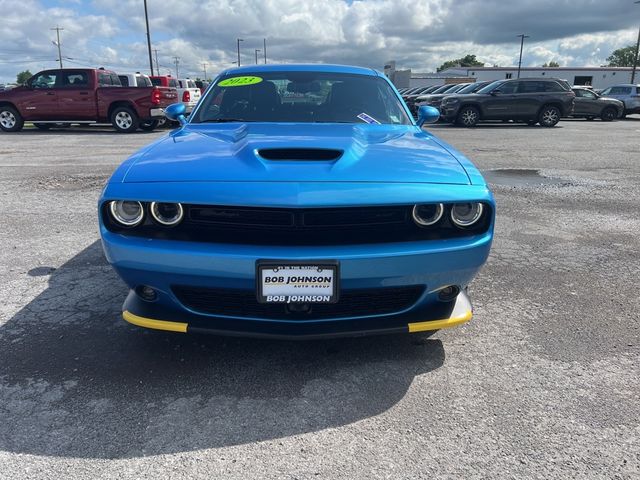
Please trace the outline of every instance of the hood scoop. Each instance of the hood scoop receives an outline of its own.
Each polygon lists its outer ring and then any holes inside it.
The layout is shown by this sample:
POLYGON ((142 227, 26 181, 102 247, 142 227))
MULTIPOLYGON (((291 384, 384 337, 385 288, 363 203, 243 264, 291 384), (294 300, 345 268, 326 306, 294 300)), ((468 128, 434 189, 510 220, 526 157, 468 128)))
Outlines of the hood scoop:
POLYGON ((317 148, 271 148, 267 149, 258 149, 258 155, 266 160, 279 161, 334 161, 340 158, 345 153, 341 150, 317 148))

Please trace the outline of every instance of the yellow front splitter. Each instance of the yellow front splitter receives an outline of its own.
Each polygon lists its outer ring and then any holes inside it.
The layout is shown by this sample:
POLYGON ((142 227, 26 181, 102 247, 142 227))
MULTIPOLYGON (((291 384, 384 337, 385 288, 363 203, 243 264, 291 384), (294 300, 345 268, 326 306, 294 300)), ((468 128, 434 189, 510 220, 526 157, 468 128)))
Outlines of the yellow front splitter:
POLYGON ((188 324, 184 323, 160 320, 151 319, 139 316, 125 310, 123 313, 124 320, 132 324, 142 327, 153 329, 177 332, 186 333, 188 324))
MULTIPOLYGON (((450 317, 449 318, 410 323, 407 326, 409 333, 422 332, 454 327, 465 323, 471 320, 473 315, 471 303, 463 291, 458 297, 450 317)), ((183 333, 187 333, 188 329, 188 323, 161 320, 148 318, 137 315, 125 310, 122 315, 125 321, 134 325, 146 328, 183 333)))

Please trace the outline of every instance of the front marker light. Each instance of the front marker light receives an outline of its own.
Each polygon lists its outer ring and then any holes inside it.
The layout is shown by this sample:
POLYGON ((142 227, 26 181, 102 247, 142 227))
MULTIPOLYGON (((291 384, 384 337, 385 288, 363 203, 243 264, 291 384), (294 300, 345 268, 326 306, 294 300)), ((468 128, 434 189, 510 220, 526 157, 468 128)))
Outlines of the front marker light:
POLYGON ((475 202, 471 203, 457 203, 452 206, 451 211, 451 219, 454 224, 459 227, 465 228, 473 225, 481 218, 483 211, 483 204, 475 202))
POLYGON ((159 223, 166 226, 173 226, 178 224, 183 219, 184 213, 183 206, 179 203, 170 203, 152 202, 150 205, 150 211, 153 218, 159 223))
POLYGON ((109 210, 113 219, 120 224, 127 227, 134 227, 142 222, 144 215, 144 210, 141 203, 137 201, 125 201, 120 200, 116 201, 111 201, 109 205, 109 210))
POLYGON ((444 212, 444 208, 442 202, 437 204, 417 204, 413 207, 412 214, 413 219, 419 226, 431 226, 438 222, 441 218, 444 212))

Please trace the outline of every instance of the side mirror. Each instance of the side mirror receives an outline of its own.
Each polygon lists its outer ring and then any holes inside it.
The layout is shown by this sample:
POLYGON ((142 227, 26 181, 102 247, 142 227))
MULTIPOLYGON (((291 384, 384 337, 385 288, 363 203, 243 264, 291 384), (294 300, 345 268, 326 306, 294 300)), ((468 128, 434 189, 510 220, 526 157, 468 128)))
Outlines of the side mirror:
POLYGON ((178 121, 182 125, 186 124, 185 112, 186 114, 186 106, 182 103, 175 103, 168 106, 164 111, 165 115, 169 120, 174 121, 178 121))
POLYGON ((496 96, 501 94, 502 93, 500 89, 496 89, 490 92, 490 93, 492 96, 496 96))
POLYGON ((424 105, 419 107, 418 112, 418 118, 417 123, 420 128, 425 124, 429 124, 436 123, 438 120, 440 115, 439 110, 433 107, 424 105))

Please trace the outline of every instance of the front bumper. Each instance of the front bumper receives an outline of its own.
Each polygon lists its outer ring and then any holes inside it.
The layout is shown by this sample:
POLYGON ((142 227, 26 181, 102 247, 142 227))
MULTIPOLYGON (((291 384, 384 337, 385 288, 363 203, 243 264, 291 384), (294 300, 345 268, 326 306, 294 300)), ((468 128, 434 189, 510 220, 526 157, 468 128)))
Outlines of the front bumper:
POLYGON ((432 310, 430 315, 423 315, 416 313, 410 316, 385 316, 373 318, 365 322, 354 320, 306 323, 300 322, 289 324, 282 322, 265 322, 252 320, 239 322, 221 317, 207 318, 188 312, 167 309, 152 303, 144 302, 132 290, 123 305, 123 319, 129 323, 145 328, 183 333, 204 333, 220 335, 294 340, 362 336, 378 334, 413 333, 449 328, 463 324, 471 320, 473 315, 471 302, 465 292, 461 292, 454 301, 432 310))
POLYGON ((455 104, 440 104, 440 118, 445 121, 450 122, 454 122, 458 114, 460 104, 459 102, 455 104))
POLYGON ((124 318, 131 323, 151 328, 187 332, 208 332, 227 335, 272 336, 287 338, 361 335, 376 333, 410 332, 443 328, 466 322, 471 319, 471 305, 466 294, 460 293, 455 301, 443 302, 438 299, 438 290, 453 284, 464 290, 488 258, 493 232, 464 238, 388 244, 313 247, 291 247, 214 244, 128 237, 110 232, 102 226, 102 240, 107 259, 132 290, 124 305, 124 318), (359 315, 342 314, 335 318, 308 319, 287 316, 263 318, 247 315, 226 314, 224 310, 212 314, 183 303, 175 292, 178 285, 215 290, 233 289, 255 295, 256 283, 256 262, 260 259, 277 259, 281 261, 321 261, 336 260, 340 266, 340 287, 343 292, 370 289, 423 287, 422 293, 409 305, 391 313, 359 315), (136 286, 151 286, 158 294, 157 300, 150 302, 142 300, 135 292, 136 286))

